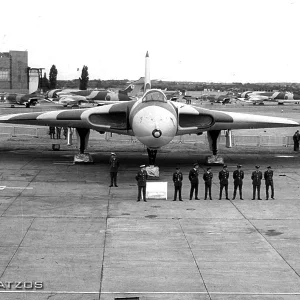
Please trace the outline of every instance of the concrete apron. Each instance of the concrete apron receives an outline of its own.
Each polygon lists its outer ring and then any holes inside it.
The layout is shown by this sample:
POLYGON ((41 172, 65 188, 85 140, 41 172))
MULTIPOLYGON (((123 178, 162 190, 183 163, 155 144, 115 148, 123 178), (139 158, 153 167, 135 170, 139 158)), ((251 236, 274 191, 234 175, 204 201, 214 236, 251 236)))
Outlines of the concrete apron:
MULTIPOLYGON (((95 156, 95 165, 83 165, 57 164, 57 161, 66 161, 65 155, 49 151, 42 153, 28 153, 20 155, 16 152, 2 152, 1 185, 6 187, 0 190, 0 223, 1 227, 0 268, 1 276, 0 299, 56 299, 96 299, 107 300, 124 297, 138 297, 145 299, 281 299, 297 300, 300 296, 300 218, 299 185, 300 173, 296 158, 286 158, 276 159, 274 155, 261 154, 255 163, 252 155, 227 154, 226 159, 230 173, 229 198, 233 198, 232 173, 237 163, 242 163, 245 174, 243 200, 218 200, 219 190, 217 174, 221 167, 211 167, 214 176, 212 201, 203 201, 204 187, 200 174, 199 201, 188 201, 189 189, 188 172, 191 167, 191 159, 188 154, 164 160, 160 165, 161 181, 168 181, 168 200, 152 200, 136 203, 137 189, 134 177, 138 169, 139 161, 146 159, 138 152, 133 159, 127 152, 120 153, 120 159, 123 164, 119 173, 118 188, 108 188, 110 182, 107 159, 103 159, 104 153, 95 156), (252 200, 251 173, 258 162, 264 170, 270 163, 274 170, 276 200, 252 200), (173 187, 170 176, 174 171, 174 160, 182 160, 181 168, 184 175, 183 202, 173 202, 173 187), (36 288, 35 283, 43 283, 43 289, 36 288), (20 281, 22 288, 15 288, 20 281), (28 288, 31 281, 33 288, 28 288)), ((261 198, 265 199, 264 182, 261 191, 261 198)), ((201 163, 201 175, 205 168, 201 163)))

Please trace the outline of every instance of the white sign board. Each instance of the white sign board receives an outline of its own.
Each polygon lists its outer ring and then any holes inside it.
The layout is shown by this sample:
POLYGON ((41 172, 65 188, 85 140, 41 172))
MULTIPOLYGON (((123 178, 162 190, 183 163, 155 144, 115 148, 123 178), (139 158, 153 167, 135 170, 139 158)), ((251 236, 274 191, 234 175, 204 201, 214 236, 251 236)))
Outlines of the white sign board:
POLYGON ((149 199, 163 199, 167 200, 167 187, 168 183, 166 182, 154 182, 148 181, 146 184, 146 198, 149 199))

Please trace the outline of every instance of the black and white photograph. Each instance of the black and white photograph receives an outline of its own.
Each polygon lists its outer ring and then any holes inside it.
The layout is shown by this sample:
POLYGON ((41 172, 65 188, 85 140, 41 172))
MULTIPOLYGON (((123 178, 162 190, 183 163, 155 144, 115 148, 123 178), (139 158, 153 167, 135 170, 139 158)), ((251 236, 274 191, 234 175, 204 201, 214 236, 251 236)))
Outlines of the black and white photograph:
POLYGON ((51 0, 11 0, 1 2, 0 30, 0 300, 300 300, 300 85, 299 0, 122 0, 51 0))

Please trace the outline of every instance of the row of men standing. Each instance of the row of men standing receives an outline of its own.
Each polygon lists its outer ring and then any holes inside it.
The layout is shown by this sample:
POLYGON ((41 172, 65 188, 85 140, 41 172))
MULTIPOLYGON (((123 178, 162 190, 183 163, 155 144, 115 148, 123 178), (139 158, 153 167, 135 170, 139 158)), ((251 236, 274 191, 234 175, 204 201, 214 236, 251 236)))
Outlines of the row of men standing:
MULTIPOLYGON (((136 179, 138 187, 138 197, 137 201, 140 201, 143 193, 143 200, 146 201, 146 182, 148 178, 145 165, 141 165, 140 170, 136 175, 135 179, 136 179)), ((193 169, 190 170, 189 175, 189 179, 191 184, 190 191, 190 200, 192 200, 193 195, 195 192, 195 200, 201 200, 198 198, 199 174, 199 167, 198 163, 195 163, 193 169)), ((235 198, 237 193, 237 189, 239 189, 240 200, 243 200, 242 191, 244 172, 241 165, 237 165, 237 169, 233 173, 234 184, 233 201, 235 198)), ((173 174, 174 190, 174 197, 173 201, 176 201, 178 193, 179 201, 182 201, 182 187, 183 175, 178 166, 173 174)), ((227 200, 231 200, 228 197, 228 186, 229 172, 225 164, 219 173, 220 189, 219 200, 222 200, 223 189, 225 189, 225 195, 227 200)), ((110 187, 118 187, 117 182, 117 177, 119 166, 119 161, 115 153, 112 153, 109 161, 110 167, 110 174, 111 180, 110 187)), ((253 196, 252 200, 255 200, 256 190, 258 196, 258 200, 261 200, 260 195, 260 189, 262 177, 262 172, 259 170, 260 166, 256 166, 256 171, 252 172, 251 176, 253 188, 253 196)), ((271 166, 267 166, 268 170, 264 172, 264 177, 266 185, 266 200, 269 200, 269 188, 271 188, 271 198, 274 199, 273 169, 271 171, 271 166)), ((203 175, 203 179, 205 183, 205 195, 204 200, 207 200, 207 195, 211 201, 212 199, 211 193, 213 174, 209 166, 203 175)))
POLYGON ((55 133, 56 135, 56 139, 60 139, 61 137, 61 132, 63 129, 63 134, 66 140, 67 138, 68 128, 66 127, 59 127, 49 126, 49 134, 51 139, 55 139, 55 133))
MULTIPOLYGON (((190 196, 189 198, 191 201, 195 192, 195 200, 199 200, 198 196, 199 176, 199 165, 195 162, 193 169, 190 170, 189 175, 189 179, 191 184, 190 191, 190 196)), ((239 189, 240 200, 243 200, 242 189, 244 176, 244 172, 241 165, 238 165, 236 170, 233 173, 234 184, 233 201, 235 198, 237 193, 237 189, 239 189)), ((223 190, 225 190, 225 194, 226 200, 230 200, 228 196, 228 186, 229 172, 226 165, 224 165, 222 170, 219 173, 220 191, 219 196, 219 200, 223 199, 222 198, 223 190)), ((257 199, 261 201, 260 195, 260 191, 261 181, 263 177, 262 173, 259 169, 261 167, 257 165, 255 170, 251 176, 253 188, 253 196, 252 200, 255 200, 255 196, 257 192, 257 199)), ((174 189, 174 197, 173 201, 176 201, 177 197, 177 194, 179 194, 179 201, 183 201, 182 199, 181 192, 183 177, 183 175, 178 166, 173 174, 174 189)), ((264 176, 266 187, 266 200, 270 199, 269 198, 269 188, 271 188, 271 198, 274 199, 273 169, 271 171, 271 166, 267 166, 267 171, 265 171, 264 176)), ((203 175, 203 179, 205 184, 205 193, 204 200, 207 200, 207 195, 211 201, 212 199, 211 193, 213 174, 209 166, 206 171, 203 175)))

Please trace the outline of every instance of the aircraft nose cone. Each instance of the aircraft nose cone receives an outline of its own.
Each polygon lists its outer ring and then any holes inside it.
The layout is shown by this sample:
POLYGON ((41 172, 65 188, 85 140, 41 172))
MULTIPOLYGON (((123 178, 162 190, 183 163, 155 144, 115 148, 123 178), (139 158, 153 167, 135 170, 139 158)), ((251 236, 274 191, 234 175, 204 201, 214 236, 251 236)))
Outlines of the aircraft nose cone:
POLYGON ((159 138, 162 134, 161 130, 156 129, 152 131, 152 136, 155 138, 159 138))
POLYGON ((154 105, 150 106, 146 106, 134 113, 131 123, 132 130, 135 136, 138 140, 149 148, 159 148, 166 145, 173 139, 176 134, 177 128, 177 119, 174 113, 164 107, 154 105))

